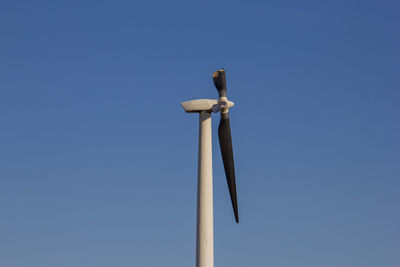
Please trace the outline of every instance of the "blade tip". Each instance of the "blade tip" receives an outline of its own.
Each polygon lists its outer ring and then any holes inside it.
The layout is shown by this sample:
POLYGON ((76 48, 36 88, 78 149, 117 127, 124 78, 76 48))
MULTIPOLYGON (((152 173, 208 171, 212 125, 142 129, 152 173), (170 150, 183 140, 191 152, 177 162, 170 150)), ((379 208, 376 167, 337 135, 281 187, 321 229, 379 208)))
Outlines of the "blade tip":
POLYGON ((218 77, 221 72, 225 72, 225 71, 222 67, 222 69, 214 71, 212 77, 214 78, 218 77))

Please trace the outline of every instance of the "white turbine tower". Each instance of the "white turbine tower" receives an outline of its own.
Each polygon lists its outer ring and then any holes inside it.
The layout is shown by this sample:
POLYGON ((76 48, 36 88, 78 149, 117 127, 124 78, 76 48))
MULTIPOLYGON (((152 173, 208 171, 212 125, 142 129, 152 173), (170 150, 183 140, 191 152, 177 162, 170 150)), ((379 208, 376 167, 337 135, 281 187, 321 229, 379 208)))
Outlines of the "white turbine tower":
POLYGON ((198 163, 197 213, 196 252, 196 267, 214 267, 214 261, 213 218, 213 187, 212 164, 212 146, 211 123, 211 113, 221 112, 221 118, 218 130, 219 139, 226 177, 236 222, 239 223, 238 213, 233 153, 228 110, 234 105, 233 102, 228 101, 226 93, 226 84, 225 71, 223 69, 213 72, 213 80, 219 94, 219 100, 209 99, 201 99, 183 102, 181 104, 185 111, 189 113, 199 113, 199 130, 198 163))

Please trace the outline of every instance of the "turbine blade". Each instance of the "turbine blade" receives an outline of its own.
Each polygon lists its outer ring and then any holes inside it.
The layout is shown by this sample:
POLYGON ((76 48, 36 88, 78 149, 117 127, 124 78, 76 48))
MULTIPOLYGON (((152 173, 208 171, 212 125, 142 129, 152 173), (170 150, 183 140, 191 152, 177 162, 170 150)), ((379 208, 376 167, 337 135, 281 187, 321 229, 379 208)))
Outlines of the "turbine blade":
POLYGON ((223 69, 219 70, 218 70, 213 73, 213 80, 214 84, 218 91, 219 95, 219 97, 226 97, 226 83, 225 70, 223 69))
POLYGON ((228 113, 223 113, 225 114, 221 114, 221 118, 220 123, 218 129, 218 133, 222 157, 226 176, 228 186, 230 195, 235 217, 236 222, 239 222, 238 212, 237 197, 235 176, 234 163, 232 144, 231 134, 230 127, 230 122, 228 113))

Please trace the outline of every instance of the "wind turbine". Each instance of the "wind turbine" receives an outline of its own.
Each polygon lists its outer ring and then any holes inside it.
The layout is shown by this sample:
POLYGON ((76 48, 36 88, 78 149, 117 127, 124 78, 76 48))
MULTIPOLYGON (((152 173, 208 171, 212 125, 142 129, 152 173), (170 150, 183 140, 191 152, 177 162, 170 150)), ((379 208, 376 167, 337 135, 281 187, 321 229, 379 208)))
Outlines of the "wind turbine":
POLYGON ((221 113, 221 117, 218 129, 218 134, 220 146, 226 177, 236 222, 239 223, 237 200, 234 164, 229 115, 229 109, 235 104, 227 99, 227 94, 225 70, 221 69, 213 72, 213 82, 218 91, 219 96, 219 100, 209 99, 200 99, 183 102, 181 104, 184 109, 187 113, 199 113, 199 134, 198 157, 197 213, 196 250, 196 267, 214 267, 213 216, 213 187, 212 164, 212 146, 211 123, 211 113, 221 113))

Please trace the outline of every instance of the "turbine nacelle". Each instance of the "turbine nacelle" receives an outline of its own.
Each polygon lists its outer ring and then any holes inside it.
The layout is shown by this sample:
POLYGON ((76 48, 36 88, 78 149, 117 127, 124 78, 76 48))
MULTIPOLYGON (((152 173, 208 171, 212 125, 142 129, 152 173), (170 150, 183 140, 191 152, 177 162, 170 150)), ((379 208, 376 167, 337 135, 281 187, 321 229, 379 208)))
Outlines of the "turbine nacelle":
POLYGON ((209 112, 213 112, 216 113, 220 111, 223 112, 227 109, 228 109, 234 106, 234 102, 223 100, 225 101, 219 101, 215 99, 196 99, 198 100, 193 100, 182 102, 181 105, 187 113, 197 113, 205 111, 209 112))

